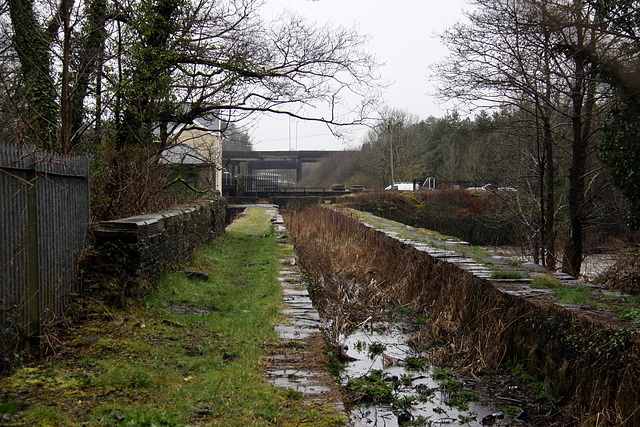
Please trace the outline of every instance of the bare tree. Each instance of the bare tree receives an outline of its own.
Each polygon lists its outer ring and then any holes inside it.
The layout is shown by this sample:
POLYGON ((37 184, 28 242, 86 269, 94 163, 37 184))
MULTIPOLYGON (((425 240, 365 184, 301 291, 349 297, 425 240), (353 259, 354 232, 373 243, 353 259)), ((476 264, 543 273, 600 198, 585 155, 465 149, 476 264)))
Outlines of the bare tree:
POLYGON ((376 99, 379 82, 376 60, 364 50, 366 38, 352 29, 313 25, 292 14, 284 14, 272 22, 265 22, 258 11, 264 2, 257 0, 149 0, 117 2, 103 0, 10 0, 4 14, 10 18, 2 36, 19 66, 12 71, 23 83, 15 87, 8 79, 3 82, 17 116, 14 134, 21 140, 64 153, 80 150, 80 146, 93 138, 101 145, 83 148, 100 152, 104 171, 108 173, 104 190, 121 201, 125 188, 129 188, 171 143, 173 132, 201 117, 212 115, 224 122, 235 122, 257 112, 285 114, 302 119, 319 121, 335 127, 364 122, 376 99), (142 163, 133 168, 134 160, 142 163))
POLYGON ((56 135, 61 121, 67 121, 68 110, 81 112, 73 117, 73 129, 81 129, 87 105, 95 106, 99 97, 105 108, 103 116, 114 120, 121 143, 148 143, 164 124, 173 126, 192 122, 196 118, 214 111, 229 122, 257 111, 279 113, 340 126, 360 122, 366 118, 368 107, 373 104, 379 82, 376 75, 377 63, 363 48, 366 38, 352 29, 310 25, 297 15, 283 14, 273 22, 264 22, 258 12, 262 2, 255 0, 148 0, 126 3, 110 3, 106 0, 60 0, 60 4, 46 3, 40 5, 28 0, 11 0, 7 11, 12 25, 6 29, 21 65, 20 73, 25 80, 25 102, 31 106, 32 122, 41 121, 50 128, 46 133, 56 135), (300 106, 321 104, 326 107, 320 117, 302 112, 300 106), (91 81, 97 85, 99 76, 102 85, 100 94, 88 87, 91 81), (58 118, 61 109, 65 111, 65 120, 58 118))
POLYGON ((362 161, 369 166, 378 179, 379 185, 386 186, 395 182, 407 181, 427 175, 428 172, 423 161, 425 152, 425 134, 417 127, 418 119, 405 111, 397 110, 386 110, 381 113, 381 119, 378 126, 374 127, 368 134, 361 149, 362 161))
POLYGON ((603 17, 586 1, 581 0, 555 1, 551 6, 537 2, 531 2, 539 6, 544 6, 543 23, 546 31, 552 31, 557 38, 556 49, 562 53, 554 57, 555 68, 559 79, 563 84, 559 86, 562 95, 567 99, 569 104, 565 114, 570 123, 571 129, 567 132, 570 149, 570 164, 568 178, 569 238, 564 250, 562 267, 564 271, 574 275, 580 274, 584 253, 585 227, 589 217, 589 199, 587 181, 592 172, 587 170, 589 152, 595 148, 595 135, 600 127, 601 111, 606 108, 610 100, 606 88, 598 81, 599 73, 598 67, 588 61, 584 52, 592 51, 603 36, 596 28, 603 17))
POLYGON ((192 121, 203 114, 216 113, 221 120, 232 122, 258 111, 284 114, 335 125, 359 123, 366 115, 362 104, 346 110, 347 93, 352 93, 366 106, 371 100, 370 95, 375 83, 375 60, 362 50, 364 38, 351 29, 309 26, 301 17, 286 15, 271 23, 264 23, 257 12, 261 2, 253 0, 229 0, 225 2, 202 0, 177 7, 169 0, 170 6, 162 9, 166 15, 159 19, 158 31, 147 29, 145 14, 156 14, 162 1, 154 0, 141 14, 139 26, 129 26, 129 37, 139 41, 128 47, 132 57, 126 73, 132 77, 125 83, 135 92, 127 94, 128 103, 123 110, 123 120, 128 127, 141 130, 136 134, 145 134, 147 141, 154 133, 154 126, 174 126, 192 121), (323 104, 328 114, 313 116, 300 112, 299 106, 323 104), (168 26, 161 23, 173 20, 180 13, 180 25, 168 26))
POLYGON ((583 254, 584 224, 587 213, 585 202, 588 148, 593 141, 593 120, 602 104, 602 87, 595 82, 595 70, 587 66, 580 56, 566 49, 570 40, 579 42, 581 46, 589 43, 593 36, 587 31, 593 15, 582 1, 524 0, 507 1, 495 0, 479 0, 475 11, 469 14, 469 24, 460 24, 443 35, 453 54, 437 69, 443 80, 441 92, 444 97, 461 99, 474 106, 510 108, 517 112, 518 124, 527 124, 528 129, 518 134, 531 140, 534 144, 526 144, 529 155, 522 156, 524 167, 519 188, 530 188, 538 206, 539 216, 531 218, 529 225, 532 254, 550 269, 556 266, 555 246, 556 230, 555 221, 560 208, 556 185, 560 158, 566 153, 571 163, 568 182, 568 199, 570 218, 570 240, 565 250, 564 269, 578 275, 583 254), (535 165, 535 174, 527 173, 529 160, 535 165), (558 22, 573 22, 573 26, 566 25, 558 26, 558 22), (556 149, 561 149, 562 156, 558 156, 556 149))
POLYGON ((520 188, 534 190, 532 194, 537 202, 539 215, 532 218, 527 215, 520 215, 530 231, 529 238, 532 253, 536 261, 553 268, 555 264, 555 241, 554 224, 556 205, 555 187, 555 158, 554 153, 555 137, 552 131, 557 101, 552 89, 551 54, 551 34, 540 25, 540 10, 522 1, 479 0, 475 11, 468 14, 469 23, 455 26, 443 35, 443 39, 453 53, 448 59, 436 68, 442 79, 441 97, 461 99, 474 107, 511 109, 518 112, 517 128, 525 122, 534 131, 524 133, 535 143, 527 151, 532 153, 519 159, 524 171, 512 177, 520 188), (533 176, 529 172, 531 160, 536 170, 533 176))

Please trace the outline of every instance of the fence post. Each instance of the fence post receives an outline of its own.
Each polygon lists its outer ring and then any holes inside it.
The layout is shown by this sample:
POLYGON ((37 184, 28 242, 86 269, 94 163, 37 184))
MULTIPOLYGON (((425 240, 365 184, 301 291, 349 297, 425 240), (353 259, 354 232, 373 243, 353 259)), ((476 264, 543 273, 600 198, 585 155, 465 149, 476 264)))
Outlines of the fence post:
POLYGON ((39 347, 40 315, 39 274, 38 233, 37 198, 37 190, 36 185, 37 173, 34 168, 26 171, 28 185, 26 190, 27 194, 27 221, 26 225, 27 237, 27 275, 26 298, 26 311, 28 347, 29 352, 39 347))

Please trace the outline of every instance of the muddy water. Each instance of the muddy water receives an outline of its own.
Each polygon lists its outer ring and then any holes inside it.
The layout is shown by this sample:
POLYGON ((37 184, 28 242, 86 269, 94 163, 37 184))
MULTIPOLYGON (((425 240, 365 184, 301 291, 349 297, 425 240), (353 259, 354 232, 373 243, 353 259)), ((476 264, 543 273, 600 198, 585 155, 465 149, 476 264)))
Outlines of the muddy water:
MULTIPOLYGON (((434 379, 434 367, 426 366, 421 369, 408 367, 406 360, 419 360, 421 355, 407 345, 410 337, 406 332, 406 325, 399 323, 376 322, 363 325, 350 335, 341 337, 341 342, 348 356, 354 360, 347 363, 345 370, 341 377, 343 386, 349 388, 349 382, 354 379, 372 376, 382 379, 392 391, 392 403, 360 403, 350 411, 350 422, 354 426, 445 425, 524 425, 512 415, 504 413, 502 405, 488 403, 494 396, 485 395, 481 390, 485 388, 474 382, 451 377, 434 379), (477 393, 477 401, 468 402, 468 408, 457 406, 455 397, 461 393, 477 393), (447 385, 459 384, 460 388, 446 389, 447 385)), ((516 399, 511 399, 509 406, 518 406, 516 399)))

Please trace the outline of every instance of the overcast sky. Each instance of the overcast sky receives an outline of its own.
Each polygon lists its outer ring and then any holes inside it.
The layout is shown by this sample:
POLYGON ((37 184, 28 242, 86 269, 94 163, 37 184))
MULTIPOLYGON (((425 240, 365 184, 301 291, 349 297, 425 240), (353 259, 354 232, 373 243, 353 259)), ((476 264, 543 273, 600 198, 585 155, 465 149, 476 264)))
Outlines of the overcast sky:
MULTIPOLYGON (((389 107, 405 110, 423 119, 430 116, 441 117, 447 113, 446 106, 439 105, 433 95, 435 83, 429 76, 429 66, 443 57, 447 53, 436 34, 463 19, 462 11, 466 6, 465 0, 267 0, 263 10, 266 20, 286 9, 290 9, 319 24, 330 23, 347 27, 357 27, 360 33, 371 36, 368 50, 376 56, 379 62, 385 64, 380 71, 383 78, 391 83, 383 95, 385 104, 389 107)), ((359 147, 367 130, 362 127, 352 130, 350 140, 336 139, 324 125, 300 121, 281 116, 277 117, 264 117, 247 124, 255 150, 340 150, 359 147)))

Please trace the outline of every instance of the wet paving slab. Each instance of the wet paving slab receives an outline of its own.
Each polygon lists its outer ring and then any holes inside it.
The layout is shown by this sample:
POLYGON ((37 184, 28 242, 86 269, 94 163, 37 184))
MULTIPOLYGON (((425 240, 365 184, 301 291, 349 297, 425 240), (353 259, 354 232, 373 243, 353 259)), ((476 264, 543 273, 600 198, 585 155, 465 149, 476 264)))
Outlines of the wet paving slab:
MULTIPOLYGON (((265 357, 267 364, 266 373, 268 381, 275 386, 296 391, 302 394, 306 402, 330 409, 346 417, 346 412, 339 386, 333 377, 327 372, 325 363, 316 367, 306 356, 306 351, 317 352, 318 343, 324 344, 324 337, 322 330, 324 323, 315 309, 311 300, 304 281, 304 277, 297 265, 295 256, 280 259, 281 266, 278 279, 282 292, 283 307, 281 312, 284 316, 283 322, 274 328, 280 339, 277 353, 265 357)), ((276 206, 267 208, 276 236, 281 244, 289 244, 287 240, 288 232, 276 206)))

